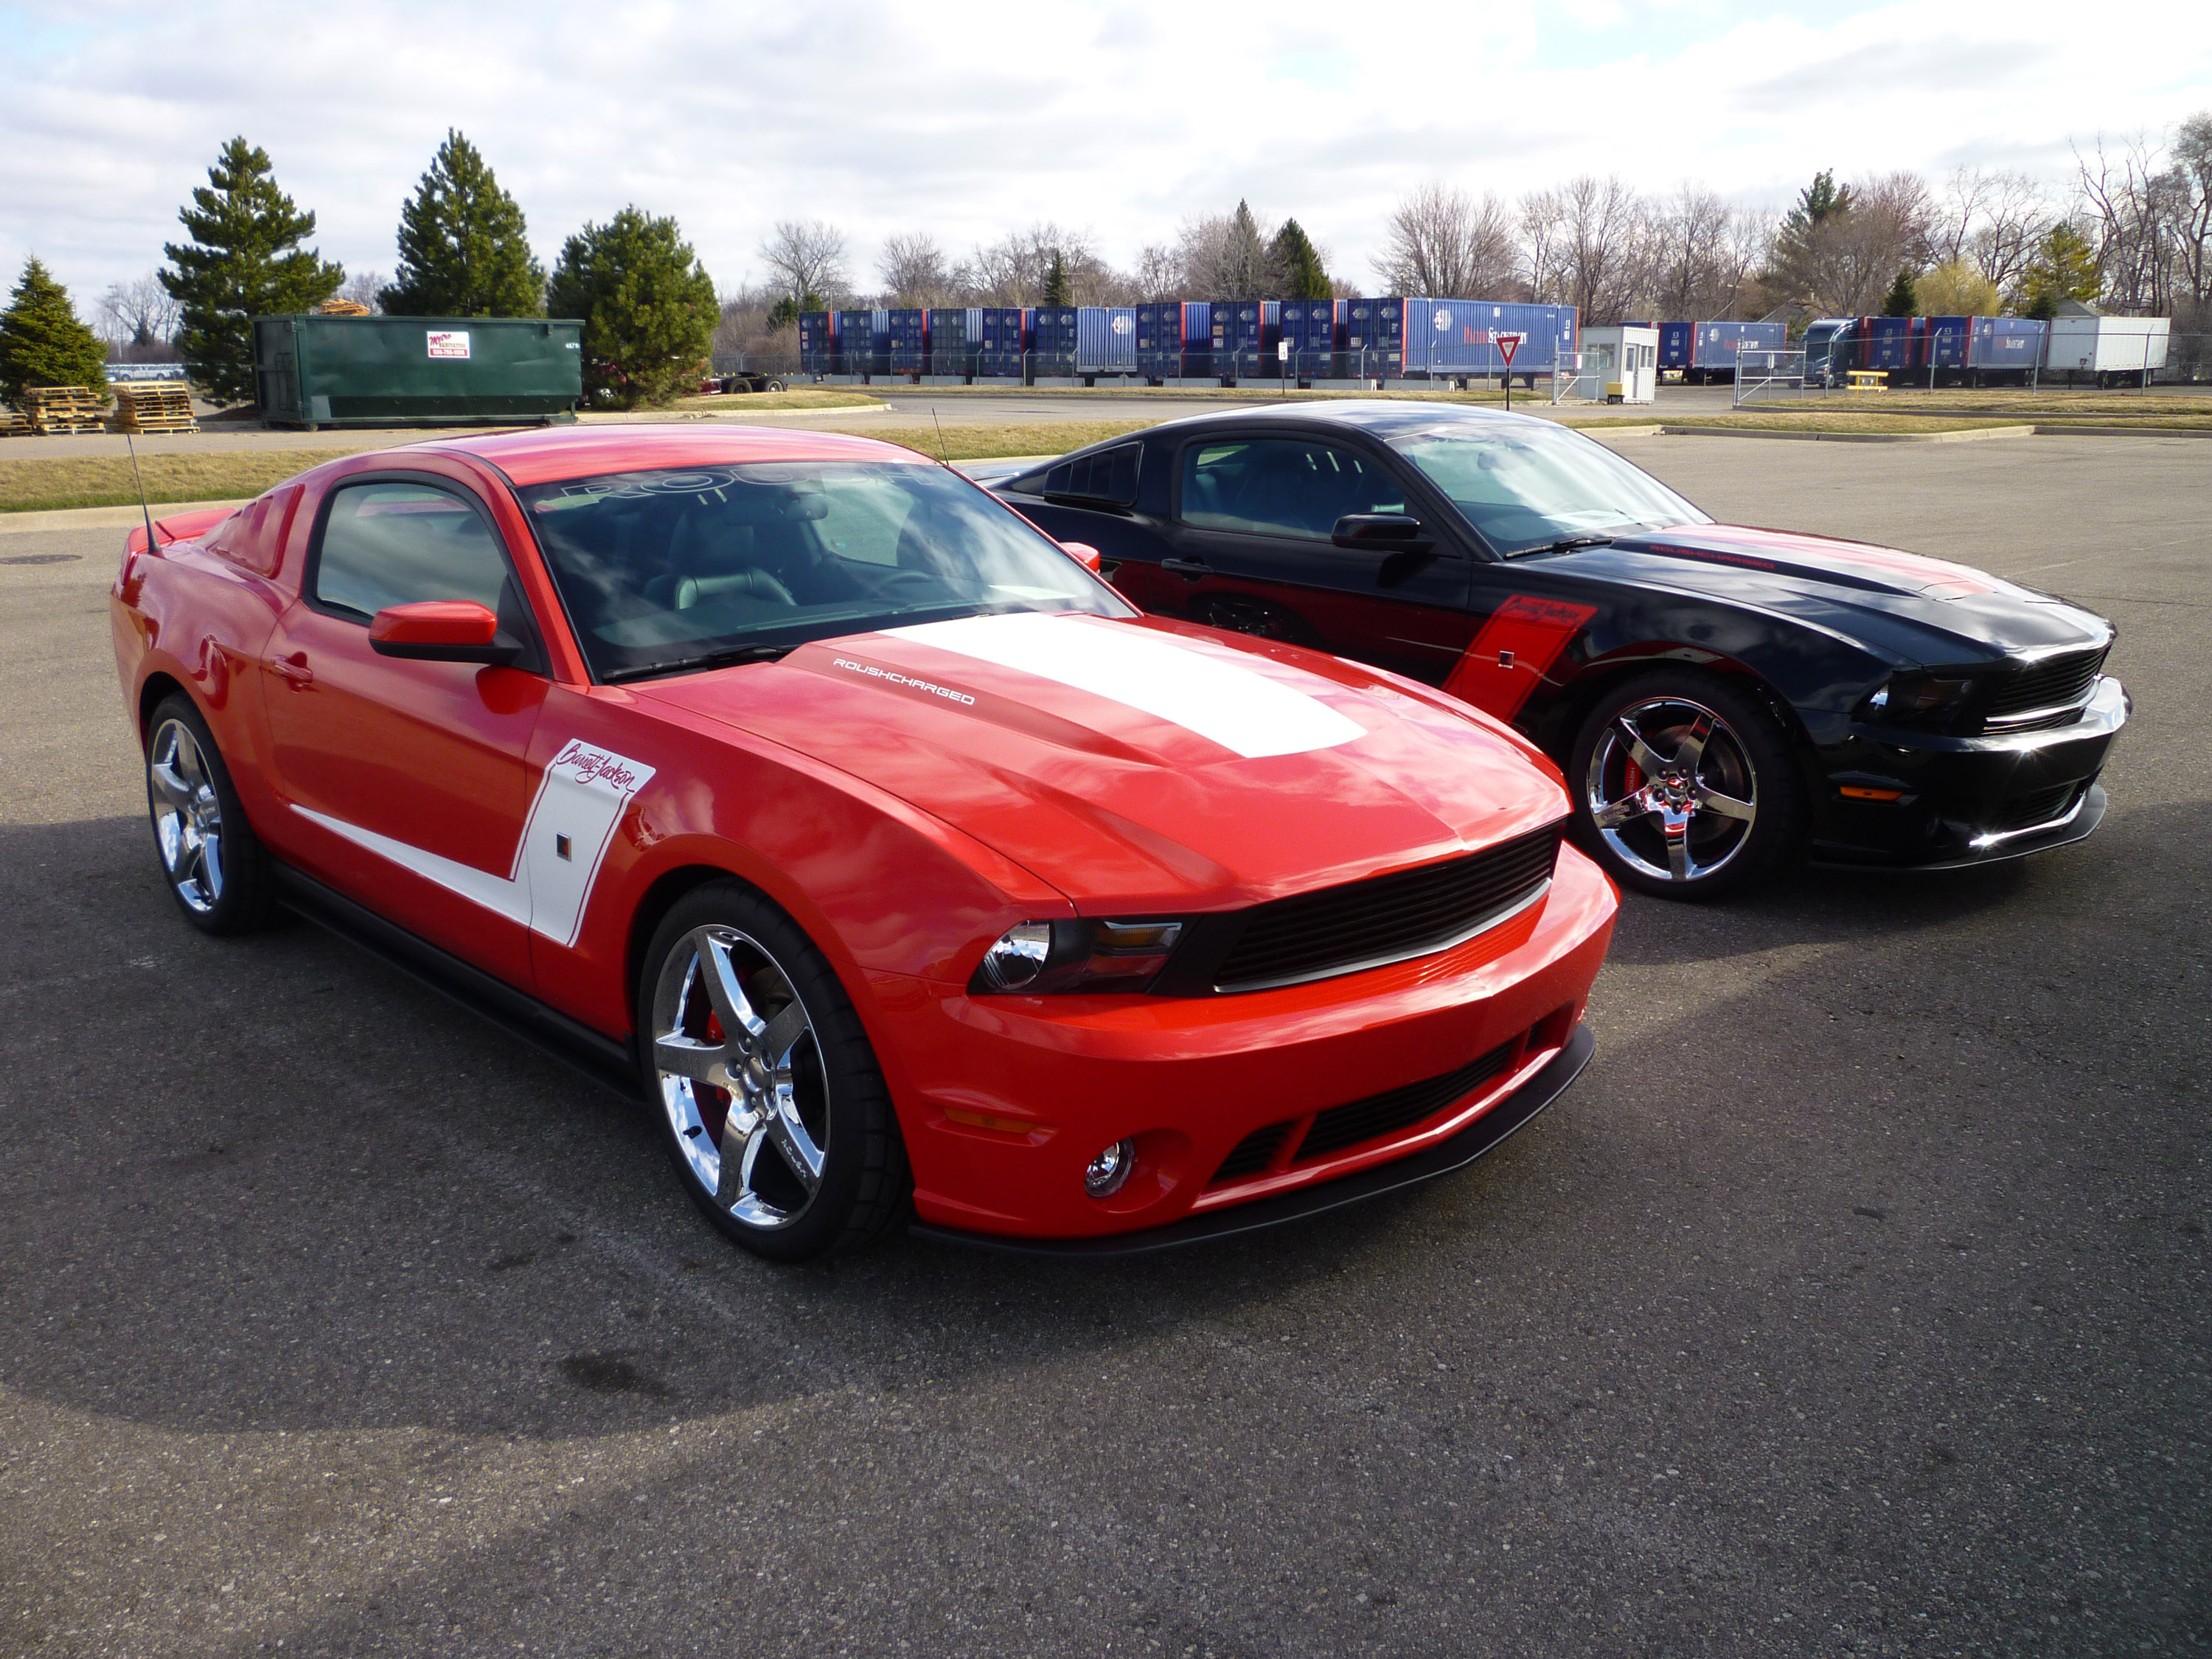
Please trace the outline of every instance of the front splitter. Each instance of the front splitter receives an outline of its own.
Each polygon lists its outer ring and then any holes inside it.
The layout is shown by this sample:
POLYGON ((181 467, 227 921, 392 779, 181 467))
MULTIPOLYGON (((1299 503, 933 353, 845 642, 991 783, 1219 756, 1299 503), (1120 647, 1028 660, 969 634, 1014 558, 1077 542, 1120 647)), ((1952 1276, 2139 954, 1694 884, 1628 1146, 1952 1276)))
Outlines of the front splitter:
POLYGON ((1544 1110, 1573 1082, 1595 1054, 1595 1042, 1586 1028, 1578 1025, 1566 1046, 1535 1075, 1459 1133, 1423 1152, 1317 1186, 1141 1231, 1073 1239, 1031 1239, 969 1231, 917 1222, 909 1230, 916 1237, 1006 1253, 1103 1261, 1218 1242, 1303 1219, 1399 1190, 1461 1170, 1496 1147, 1544 1110))

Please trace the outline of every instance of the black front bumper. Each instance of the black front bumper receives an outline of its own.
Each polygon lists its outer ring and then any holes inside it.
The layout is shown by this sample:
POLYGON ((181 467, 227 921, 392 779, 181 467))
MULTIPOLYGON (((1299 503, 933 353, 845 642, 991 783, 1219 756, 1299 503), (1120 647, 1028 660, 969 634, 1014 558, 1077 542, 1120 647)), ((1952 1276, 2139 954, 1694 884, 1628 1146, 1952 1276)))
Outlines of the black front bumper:
POLYGON ((1815 863, 1832 866, 1941 870, 2007 860, 2081 840, 2094 830, 2107 810, 2105 793, 2095 785, 2112 742, 2132 708, 2118 681, 2101 678, 2079 719, 2060 727, 2013 734, 1962 737, 1904 731, 1855 722, 1844 741, 1819 750, 1820 801, 1811 854, 1815 863), (1901 791, 1895 801, 1851 798, 1846 790, 1901 791))
POLYGON ((1144 1231, 1085 1238, 1037 1240, 971 1232, 915 1223, 909 1231, 919 1237, 1015 1254, 1098 1260, 1143 1255, 1188 1245, 1212 1243, 1300 1219, 1389 1193, 1462 1169, 1499 1145, 1543 1110, 1573 1082, 1594 1054, 1595 1042, 1585 1027, 1578 1025, 1565 1046, 1534 1076, 1454 1137, 1418 1154, 1277 1198, 1256 1200, 1144 1231))

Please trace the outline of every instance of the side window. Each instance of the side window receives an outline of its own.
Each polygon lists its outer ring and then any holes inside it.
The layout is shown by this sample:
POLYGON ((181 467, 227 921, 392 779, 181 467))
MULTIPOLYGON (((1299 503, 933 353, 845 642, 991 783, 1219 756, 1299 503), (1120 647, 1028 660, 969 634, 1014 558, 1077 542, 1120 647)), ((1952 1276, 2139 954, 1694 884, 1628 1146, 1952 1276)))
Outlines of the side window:
POLYGON ((1109 502, 1127 507, 1134 505, 1143 446, 1131 442, 1052 466, 1047 472, 1040 493, 1048 495, 1068 495, 1109 502))
POLYGON ((1338 519, 1348 514, 1406 512, 1404 488, 1374 464, 1354 452, 1330 445, 1290 439, 1253 439, 1190 446, 1183 451, 1180 514, 1193 527, 1312 539, 1329 540, 1338 519))
POLYGON ((368 619, 388 605, 434 599, 475 600, 507 619, 520 610, 518 599, 510 596, 507 561, 485 523, 460 496, 428 484, 382 481, 343 486, 335 493, 324 526, 312 595, 319 604, 368 619))

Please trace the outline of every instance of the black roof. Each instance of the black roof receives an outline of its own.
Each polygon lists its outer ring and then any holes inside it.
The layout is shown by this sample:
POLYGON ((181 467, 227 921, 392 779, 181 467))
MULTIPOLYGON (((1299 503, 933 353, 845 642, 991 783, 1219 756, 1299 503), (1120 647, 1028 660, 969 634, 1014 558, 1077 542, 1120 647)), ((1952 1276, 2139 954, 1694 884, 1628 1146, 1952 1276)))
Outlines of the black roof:
POLYGON ((1310 428, 1317 426, 1342 426, 1383 436, 1458 422, 1473 423, 1542 422, 1540 417, 1507 412, 1499 408, 1415 399, 1333 399, 1274 404, 1259 404, 1181 417, 1146 429, 1148 434, 1212 423, 1274 424, 1310 428))

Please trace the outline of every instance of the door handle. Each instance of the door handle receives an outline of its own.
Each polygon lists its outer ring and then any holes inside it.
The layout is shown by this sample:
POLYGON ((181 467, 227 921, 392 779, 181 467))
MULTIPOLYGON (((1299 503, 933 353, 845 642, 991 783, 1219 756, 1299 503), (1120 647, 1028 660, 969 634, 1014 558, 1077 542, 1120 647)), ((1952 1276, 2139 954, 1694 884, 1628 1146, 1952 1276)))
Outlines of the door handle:
POLYGON ((1170 556, 1163 559, 1159 566, 1162 570, 1193 579, 1212 574, 1211 568, 1201 560, 1191 560, 1170 556))
POLYGON ((313 684, 315 678, 304 653, 295 653, 289 656, 274 660, 271 665, 272 671, 295 689, 306 689, 313 684))

